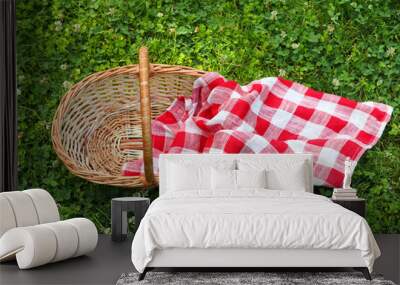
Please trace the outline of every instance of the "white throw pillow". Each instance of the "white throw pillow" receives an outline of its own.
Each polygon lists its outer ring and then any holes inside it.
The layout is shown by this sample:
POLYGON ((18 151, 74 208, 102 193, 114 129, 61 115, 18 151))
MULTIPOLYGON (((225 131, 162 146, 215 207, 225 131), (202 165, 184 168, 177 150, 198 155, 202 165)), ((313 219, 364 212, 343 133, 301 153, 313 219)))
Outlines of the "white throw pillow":
POLYGON ((266 171, 264 170, 259 171, 255 170, 242 170, 220 169, 212 168, 211 173, 211 182, 213 190, 237 190, 243 188, 267 188, 267 180, 266 171))
POLYGON ((212 168, 211 171, 211 182, 212 186, 211 186, 213 190, 223 189, 226 190, 236 190, 236 170, 228 169, 224 169, 212 168))
POLYGON ((268 189, 275 190, 279 190, 298 191, 307 192, 307 183, 306 174, 304 166, 298 166, 291 169, 279 170, 274 169, 272 170, 268 170, 267 173, 268 189))
POLYGON ((308 177, 309 175, 307 166, 305 162, 292 162, 286 161, 272 160, 268 161, 267 159, 263 160, 256 159, 254 160, 250 160, 238 159, 238 166, 239 170, 255 170, 266 169, 267 183, 267 188, 273 190, 303 191, 304 192, 308 190, 309 181, 308 177))
POLYGON ((265 170, 236 170, 236 174, 237 188, 267 188, 267 171, 265 170))
POLYGON ((211 167, 203 166, 186 165, 184 164, 168 163, 168 181, 168 191, 181 191, 197 189, 211 189, 211 184, 210 173, 211 167))

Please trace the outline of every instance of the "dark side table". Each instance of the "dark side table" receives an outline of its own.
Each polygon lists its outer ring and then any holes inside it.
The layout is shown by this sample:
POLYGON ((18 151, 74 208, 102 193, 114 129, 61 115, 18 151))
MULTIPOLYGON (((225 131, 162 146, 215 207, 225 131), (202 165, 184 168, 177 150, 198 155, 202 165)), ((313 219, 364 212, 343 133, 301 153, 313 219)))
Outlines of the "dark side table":
POLYGON ((366 200, 361 198, 357 198, 355 199, 330 199, 335 203, 340 205, 343 207, 356 213, 363 217, 365 217, 366 209, 366 200))
POLYGON ((150 199, 141 197, 123 197, 119 198, 113 198, 111 202, 111 213, 112 223, 111 227, 112 233, 112 241, 122 241, 127 238, 128 230, 128 225, 127 212, 133 212, 135 217, 135 221, 136 227, 138 227, 148 208, 150 204, 150 199))

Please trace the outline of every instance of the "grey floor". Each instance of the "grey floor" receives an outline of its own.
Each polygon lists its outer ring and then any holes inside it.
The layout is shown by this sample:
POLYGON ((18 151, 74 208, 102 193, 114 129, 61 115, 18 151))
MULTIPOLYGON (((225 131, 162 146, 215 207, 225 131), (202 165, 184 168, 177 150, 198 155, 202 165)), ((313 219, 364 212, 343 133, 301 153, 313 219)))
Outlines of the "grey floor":
POLYGON ((375 237, 381 251, 381 257, 376 260, 374 267, 374 271, 384 275, 385 279, 391 280, 397 284, 400 284, 400 234, 394 234, 386 235, 377 234, 375 237))
MULTIPOLYGON (((9 262, 0 265, 0 285, 23 284, 115 284, 121 274, 125 272, 130 272, 135 271, 130 260, 130 251, 131 239, 124 242, 118 243, 112 242, 110 237, 105 235, 99 235, 99 243, 96 250, 87 256, 80 257, 28 270, 19 270, 15 262, 9 262)), ((400 280, 400 234, 395 235, 376 235, 376 239, 382 252, 382 256, 376 261, 374 271, 376 273, 383 274, 385 278, 393 281, 398 284, 400 280)))

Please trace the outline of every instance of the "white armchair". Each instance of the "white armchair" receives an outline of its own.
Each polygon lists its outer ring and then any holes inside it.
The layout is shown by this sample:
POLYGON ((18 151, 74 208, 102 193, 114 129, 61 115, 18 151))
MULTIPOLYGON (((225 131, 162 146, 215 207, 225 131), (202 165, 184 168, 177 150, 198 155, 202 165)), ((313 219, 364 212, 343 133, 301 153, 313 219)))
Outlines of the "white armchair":
POLYGON ((60 221, 59 213, 55 202, 51 195, 46 191, 42 189, 29 189, 31 190, 7 192, 0 193, 0 262, 16 258, 18 265, 20 269, 26 269, 82 255, 94 250, 97 244, 98 236, 97 230, 95 226, 90 220, 83 218, 77 218, 60 221))

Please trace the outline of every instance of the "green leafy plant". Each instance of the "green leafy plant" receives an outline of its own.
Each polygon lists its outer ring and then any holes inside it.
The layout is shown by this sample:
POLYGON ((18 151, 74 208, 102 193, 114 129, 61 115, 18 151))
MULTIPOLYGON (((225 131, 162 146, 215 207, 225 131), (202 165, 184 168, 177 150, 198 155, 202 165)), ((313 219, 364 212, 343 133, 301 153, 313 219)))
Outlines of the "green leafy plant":
MULTIPOLYGON (((367 218, 374 232, 391 233, 400 232, 400 124, 399 120, 400 94, 400 2, 396 0, 340 0, 314 1, 282 0, 190 1, 60 0, 17 1, 17 48, 19 163, 19 188, 41 187, 50 191, 59 204, 63 217, 84 216, 93 220, 102 232, 110 232, 110 199, 117 196, 132 195, 142 189, 127 190, 93 184, 71 175, 60 162, 52 149, 50 133, 52 118, 60 99, 70 86, 93 72, 137 62, 138 47, 148 45, 152 62, 192 66, 199 69, 219 72, 226 77, 244 83, 263 77, 279 75, 318 89, 361 101, 377 101, 394 106, 393 117, 379 143, 364 155, 355 171, 353 184, 368 201, 367 218)), ((330 190, 322 189, 328 195, 330 190)))

